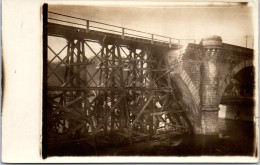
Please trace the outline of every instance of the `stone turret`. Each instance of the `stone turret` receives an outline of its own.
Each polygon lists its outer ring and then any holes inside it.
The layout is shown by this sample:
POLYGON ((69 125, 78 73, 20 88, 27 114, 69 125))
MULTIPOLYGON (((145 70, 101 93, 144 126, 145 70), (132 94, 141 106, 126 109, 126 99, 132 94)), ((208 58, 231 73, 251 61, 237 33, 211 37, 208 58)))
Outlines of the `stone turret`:
POLYGON ((221 48, 222 46, 222 38, 220 36, 212 35, 214 36, 207 37, 202 39, 200 43, 202 45, 206 48, 221 48))

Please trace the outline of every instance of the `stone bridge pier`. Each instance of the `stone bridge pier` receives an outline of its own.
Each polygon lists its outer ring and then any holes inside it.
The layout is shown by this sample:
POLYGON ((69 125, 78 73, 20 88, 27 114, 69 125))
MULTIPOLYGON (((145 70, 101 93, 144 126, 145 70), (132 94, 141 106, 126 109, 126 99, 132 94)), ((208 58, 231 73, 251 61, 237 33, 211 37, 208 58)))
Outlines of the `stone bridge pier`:
POLYGON ((200 44, 190 44, 185 48, 183 50, 181 57, 177 57, 178 52, 172 53, 167 53, 166 57, 168 57, 169 65, 175 65, 175 70, 171 74, 172 82, 173 80, 180 91, 184 105, 190 108, 193 113, 190 118, 193 124, 193 129, 196 134, 213 135, 218 134, 218 117, 219 105, 224 91, 231 81, 235 74, 244 68, 249 66, 253 66, 253 50, 251 49, 223 43, 221 37, 216 36, 201 39, 200 44), (178 66, 173 61, 174 56, 180 59, 178 66))
POLYGON ((201 74, 201 108, 201 128, 202 134, 216 134, 218 131, 217 122, 218 118, 219 104, 218 98, 219 100, 219 68, 217 68, 217 61, 219 54, 220 56, 222 42, 220 37, 215 37, 213 38, 207 38, 202 40, 202 44, 204 47, 204 57, 202 57, 201 74))

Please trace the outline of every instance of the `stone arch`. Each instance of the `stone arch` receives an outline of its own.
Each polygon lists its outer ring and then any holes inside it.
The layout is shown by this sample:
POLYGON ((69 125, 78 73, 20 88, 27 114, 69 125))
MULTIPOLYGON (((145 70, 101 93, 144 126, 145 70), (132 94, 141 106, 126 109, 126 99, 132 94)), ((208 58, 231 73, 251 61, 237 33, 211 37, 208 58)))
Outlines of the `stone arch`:
POLYGON ((179 74, 182 79, 184 83, 187 87, 188 88, 197 107, 199 106, 200 102, 199 92, 198 91, 194 84, 188 75, 185 70, 181 69, 181 72, 180 70, 179 74))
POLYGON ((199 93, 196 87, 193 82, 189 76, 183 68, 182 57, 183 59, 183 54, 179 52, 182 50, 178 49, 177 50, 173 50, 167 51, 163 53, 164 59, 161 64, 162 68, 166 68, 164 67, 167 66, 172 69, 171 70, 170 72, 172 77, 173 76, 176 74, 178 74, 181 78, 183 81, 183 82, 187 87, 195 102, 197 108, 200 104, 200 98, 199 93))
POLYGON ((200 118, 201 117, 200 113, 201 113, 199 109, 200 101, 199 95, 197 90, 195 86, 192 81, 184 70, 182 70, 178 72, 171 73, 171 78, 172 84, 173 82, 180 93, 181 91, 182 95, 182 100, 191 110, 192 118, 193 128, 194 132, 199 133, 200 133, 201 129, 201 125, 200 118))
POLYGON ((223 81, 220 82, 219 87, 219 103, 221 100, 221 98, 226 88, 230 83, 232 77, 238 73, 240 71, 245 68, 250 66, 254 66, 253 64, 253 60, 247 60, 243 61, 236 65, 226 77, 223 81))
POLYGON ((201 133, 201 124, 200 120, 201 116, 200 107, 200 98, 199 93, 196 86, 187 73, 183 68, 182 64, 182 54, 180 54, 179 50, 171 50, 169 51, 163 52, 162 54, 164 57, 164 61, 163 59, 160 63, 160 67, 162 68, 169 69, 170 67, 169 73, 170 71, 170 80, 178 94, 179 92, 180 94, 180 98, 186 106, 188 106, 190 110, 189 114, 188 114, 193 124, 193 131, 197 133, 201 133))

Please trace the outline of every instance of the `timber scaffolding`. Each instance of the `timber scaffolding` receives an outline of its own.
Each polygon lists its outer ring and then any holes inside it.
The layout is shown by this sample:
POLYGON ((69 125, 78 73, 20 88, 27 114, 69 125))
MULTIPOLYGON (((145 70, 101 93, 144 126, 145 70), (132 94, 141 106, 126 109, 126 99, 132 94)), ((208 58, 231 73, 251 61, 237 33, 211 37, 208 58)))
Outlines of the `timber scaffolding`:
POLYGON ((53 45, 48 45, 47 87, 48 100, 47 111, 47 131, 48 143, 60 143, 81 140, 86 140, 91 144, 96 145, 98 139, 102 141, 106 140, 111 142, 111 137, 119 139, 126 139, 130 141, 146 140, 178 134, 184 133, 192 130, 191 125, 186 113, 186 109, 181 108, 180 101, 176 98, 175 93, 174 86, 171 81, 170 74, 175 66, 169 66, 165 65, 164 53, 170 50, 177 50, 181 48, 180 44, 181 40, 163 36, 102 23, 51 12, 48 12, 48 36, 64 38, 67 41, 63 48, 58 53, 53 50, 53 45))

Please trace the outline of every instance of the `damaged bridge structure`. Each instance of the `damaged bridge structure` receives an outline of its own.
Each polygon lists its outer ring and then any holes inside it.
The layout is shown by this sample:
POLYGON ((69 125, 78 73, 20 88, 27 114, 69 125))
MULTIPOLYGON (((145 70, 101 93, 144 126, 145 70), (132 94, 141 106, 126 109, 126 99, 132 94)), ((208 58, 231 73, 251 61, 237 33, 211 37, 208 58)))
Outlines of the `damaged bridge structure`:
POLYGON ((48 12, 48 23, 46 27, 48 36, 46 76, 47 104, 44 110, 47 115, 46 119, 48 143, 53 144, 84 140, 94 147, 98 143, 112 143, 126 140, 130 143, 144 140, 148 141, 162 137, 169 137, 185 133, 191 134, 218 135, 218 117, 219 105, 226 88, 230 85, 232 78, 241 70, 247 67, 253 67, 253 50, 241 47, 223 43, 221 37, 217 36, 202 39, 197 45, 194 40, 182 40, 98 22, 52 12, 48 12), (51 41, 50 37, 62 39, 62 48, 58 51, 54 49, 56 43, 51 41))

